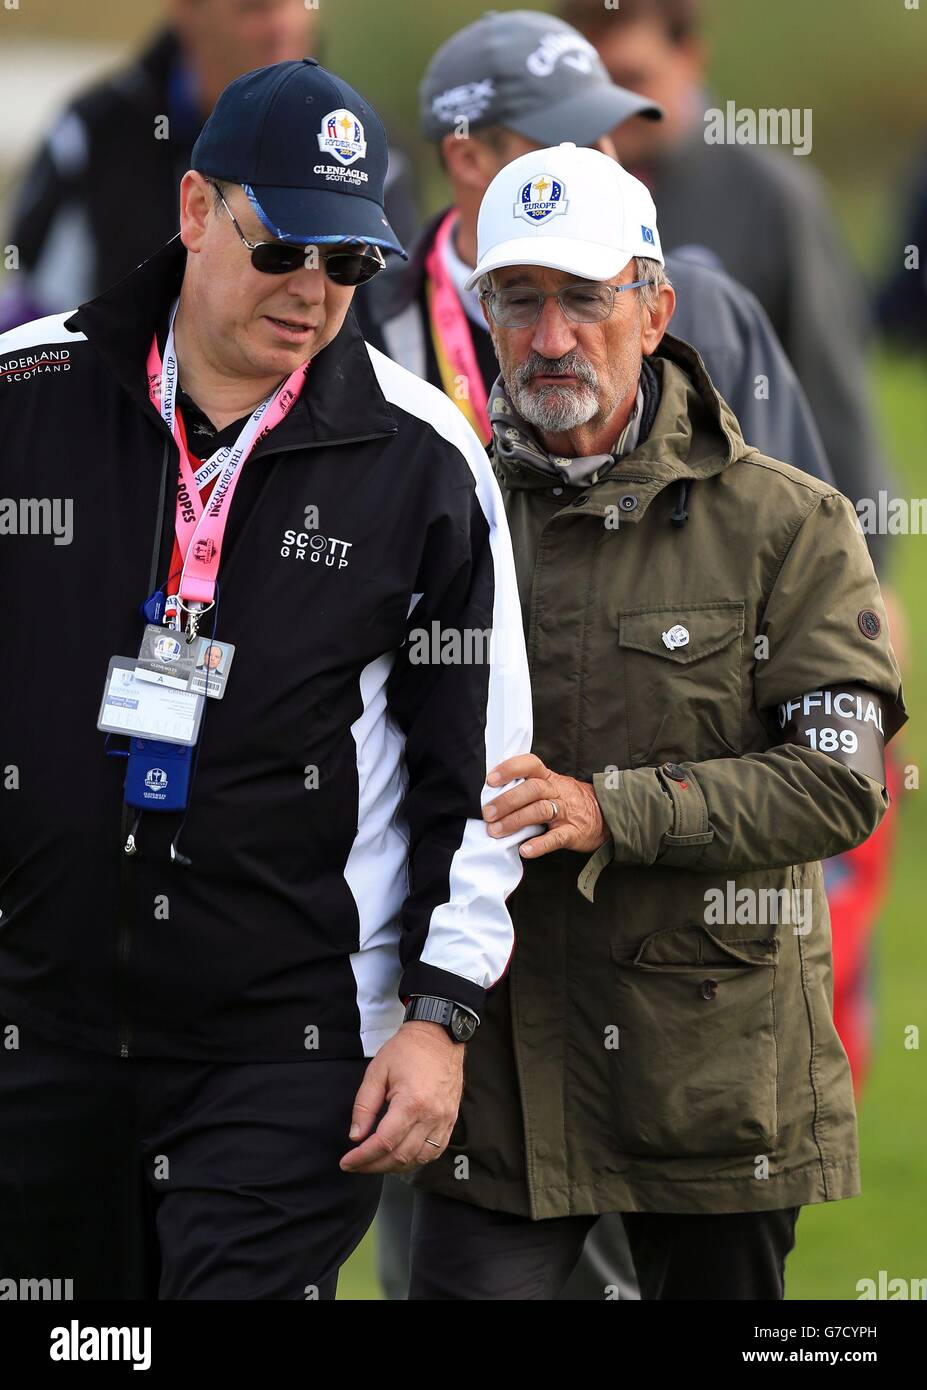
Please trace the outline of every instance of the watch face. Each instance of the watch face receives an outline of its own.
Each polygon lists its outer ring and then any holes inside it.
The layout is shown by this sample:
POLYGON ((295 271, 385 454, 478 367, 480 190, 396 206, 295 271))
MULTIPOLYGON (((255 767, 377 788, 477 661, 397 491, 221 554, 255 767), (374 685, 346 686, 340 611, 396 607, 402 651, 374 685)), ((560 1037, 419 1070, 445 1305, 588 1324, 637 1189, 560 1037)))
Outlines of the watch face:
POLYGON ((476 1030, 476 1021, 473 1016, 460 1009, 454 1009, 451 1020, 451 1028, 453 1035, 458 1041, 465 1042, 470 1041, 476 1030))

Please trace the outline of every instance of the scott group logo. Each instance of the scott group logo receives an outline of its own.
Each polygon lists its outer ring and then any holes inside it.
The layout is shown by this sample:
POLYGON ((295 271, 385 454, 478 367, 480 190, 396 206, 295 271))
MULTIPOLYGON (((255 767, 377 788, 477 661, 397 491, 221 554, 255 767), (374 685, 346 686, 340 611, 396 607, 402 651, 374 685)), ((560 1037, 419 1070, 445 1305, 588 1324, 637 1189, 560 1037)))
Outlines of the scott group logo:
POLYGON ((331 154, 346 166, 365 156, 367 147, 362 124, 354 114, 345 108, 341 108, 330 113, 323 118, 320 132, 317 138, 321 152, 331 154))
POLYGON ((535 224, 542 222, 555 215, 566 211, 568 205, 565 195, 565 185, 552 176, 543 173, 521 185, 513 212, 530 223, 535 224))
POLYGON ((326 537, 316 532, 287 529, 284 533, 280 554, 284 559, 291 556, 296 559, 341 570, 349 566, 348 552, 354 544, 331 537, 326 537))

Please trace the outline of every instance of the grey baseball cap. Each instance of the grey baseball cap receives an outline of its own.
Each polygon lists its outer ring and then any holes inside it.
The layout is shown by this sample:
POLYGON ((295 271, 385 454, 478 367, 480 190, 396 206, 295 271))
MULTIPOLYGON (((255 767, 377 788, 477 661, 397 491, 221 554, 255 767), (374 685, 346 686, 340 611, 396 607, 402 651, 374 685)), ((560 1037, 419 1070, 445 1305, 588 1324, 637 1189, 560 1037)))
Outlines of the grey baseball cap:
POLYGON ((546 147, 569 141, 581 146, 590 145, 629 117, 639 115, 655 121, 663 116, 661 107, 613 83, 594 46, 573 27, 546 13, 527 10, 490 11, 452 36, 436 52, 419 87, 422 135, 435 142, 457 129, 463 117, 471 128, 498 124, 546 147))

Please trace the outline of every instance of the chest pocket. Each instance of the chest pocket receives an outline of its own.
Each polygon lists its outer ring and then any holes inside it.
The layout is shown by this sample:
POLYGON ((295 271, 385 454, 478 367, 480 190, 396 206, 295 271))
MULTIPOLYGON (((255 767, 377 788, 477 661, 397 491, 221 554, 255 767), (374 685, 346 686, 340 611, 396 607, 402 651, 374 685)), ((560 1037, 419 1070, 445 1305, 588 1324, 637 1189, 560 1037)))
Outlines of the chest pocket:
POLYGON ((734 602, 626 610, 618 614, 621 677, 624 685, 632 766, 652 765, 666 761, 699 760, 742 752, 744 602, 734 602))

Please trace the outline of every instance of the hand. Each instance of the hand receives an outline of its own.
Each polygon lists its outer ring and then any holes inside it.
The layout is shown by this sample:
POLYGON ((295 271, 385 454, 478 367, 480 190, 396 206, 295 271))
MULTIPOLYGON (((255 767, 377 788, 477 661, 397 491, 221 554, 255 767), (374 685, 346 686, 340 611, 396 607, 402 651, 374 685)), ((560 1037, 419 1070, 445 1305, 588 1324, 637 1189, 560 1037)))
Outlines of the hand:
POLYGON ((434 1023, 415 1020, 403 1024, 395 1035, 382 1047, 368 1065, 353 1108, 350 1138, 360 1143, 339 1160, 342 1171, 376 1173, 407 1171, 412 1164, 425 1164, 438 1158, 446 1147, 457 1116, 462 1091, 465 1045, 452 1042, 444 1028, 434 1023), (372 1134, 371 1129, 386 1100, 389 1107, 372 1134))
POLYGON ((524 840, 519 851, 524 857, 538 857, 557 849, 567 849, 590 854, 607 841, 610 836, 592 785, 551 771, 533 754, 515 756, 500 764, 489 773, 486 783, 491 786, 503 785, 519 777, 526 780, 483 806, 483 815, 491 835, 504 837, 526 826, 548 823, 546 834, 524 840))

